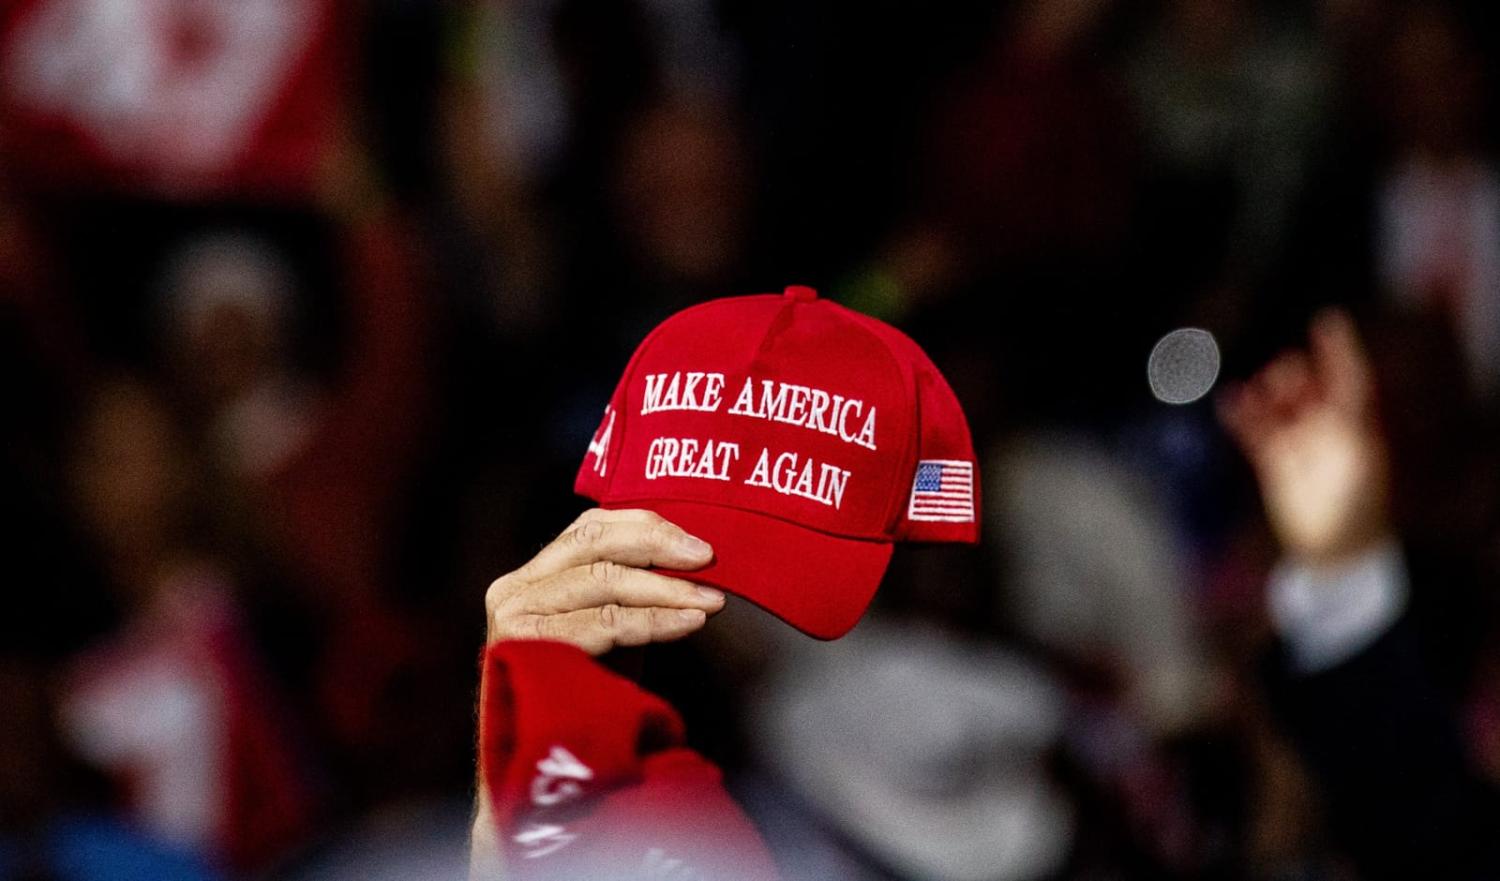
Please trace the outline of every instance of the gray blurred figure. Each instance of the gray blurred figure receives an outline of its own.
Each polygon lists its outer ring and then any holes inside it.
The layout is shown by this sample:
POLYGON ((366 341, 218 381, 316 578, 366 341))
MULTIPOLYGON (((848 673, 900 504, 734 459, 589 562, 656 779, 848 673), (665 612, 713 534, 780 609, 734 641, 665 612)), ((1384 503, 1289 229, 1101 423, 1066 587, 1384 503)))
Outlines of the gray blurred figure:
POLYGON ((820 822, 805 823, 776 791, 748 792, 745 799, 789 879, 905 877, 952 881, 1030 881, 1054 876, 1071 854, 1074 820, 1072 805, 1050 777, 1044 759, 1060 738, 1066 711, 1064 693, 1041 668, 1014 652, 970 642, 941 630, 894 623, 872 615, 837 643, 804 646, 772 673, 753 716, 753 739, 778 786, 791 790, 820 822))

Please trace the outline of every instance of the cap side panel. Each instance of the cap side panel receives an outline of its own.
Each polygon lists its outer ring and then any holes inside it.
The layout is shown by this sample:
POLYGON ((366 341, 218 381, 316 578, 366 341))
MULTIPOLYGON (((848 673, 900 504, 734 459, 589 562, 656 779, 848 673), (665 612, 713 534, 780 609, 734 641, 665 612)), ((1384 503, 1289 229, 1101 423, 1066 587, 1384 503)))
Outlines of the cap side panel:
POLYGON ((907 384, 908 398, 911 402, 912 418, 909 435, 905 440, 902 461, 913 462, 913 467, 893 476, 888 495, 890 502, 884 522, 889 533, 900 539, 899 529, 908 505, 909 490, 918 454, 921 448, 921 434, 924 415, 922 398, 919 391, 915 365, 928 359, 919 346, 903 333, 892 326, 873 317, 837 303, 830 303, 836 308, 847 314, 855 325, 877 340, 897 367, 907 384))
POLYGON ((916 385, 915 471, 925 462, 939 485, 927 489, 939 491, 936 496, 925 492, 918 501, 917 474, 909 475, 912 482, 900 508, 893 512, 893 531, 897 540, 975 543, 979 541, 981 479, 967 419, 951 387, 923 349, 901 330, 849 309, 877 337, 906 354, 916 385), (967 499, 962 498, 963 493, 943 493, 945 479, 966 487, 967 499), (956 501, 969 503, 967 508, 940 508, 956 501), (960 465, 956 471, 945 466, 960 465))
POLYGON ((574 493, 600 503, 608 499, 624 446, 620 440, 625 434, 630 408, 625 406, 629 386, 638 365, 656 341, 677 319, 703 311, 745 301, 765 300, 780 302, 783 298, 777 294, 756 294, 747 296, 713 299, 684 308, 656 325, 634 350, 612 394, 575 478, 574 493))

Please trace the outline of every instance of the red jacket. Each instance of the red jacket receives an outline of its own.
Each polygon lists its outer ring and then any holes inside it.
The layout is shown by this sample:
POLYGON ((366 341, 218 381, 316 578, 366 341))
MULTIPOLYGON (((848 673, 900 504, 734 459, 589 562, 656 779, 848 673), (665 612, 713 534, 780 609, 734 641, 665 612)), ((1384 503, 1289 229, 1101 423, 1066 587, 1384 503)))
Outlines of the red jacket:
POLYGON ((779 876, 756 830, 724 790, 718 768, 683 745, 683 721, 667 703, 598 665, 584 652, 560 643, 515 641, 492 645, 484 656, 480 708, 480 778, 491 797, 508 879, 528 881, 535 879, 637 879, 771 881, 779 876))

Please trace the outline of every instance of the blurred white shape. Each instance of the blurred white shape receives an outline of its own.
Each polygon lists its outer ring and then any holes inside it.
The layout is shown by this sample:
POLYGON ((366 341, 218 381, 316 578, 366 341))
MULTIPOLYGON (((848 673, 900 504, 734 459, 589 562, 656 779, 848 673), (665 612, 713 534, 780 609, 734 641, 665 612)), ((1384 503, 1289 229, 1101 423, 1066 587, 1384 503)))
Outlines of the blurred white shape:
POLYGON ((505 163, 527 179, 536 180, 551 172, 554 159, 563 154, 572 124, 563 67, 550 32, 559 0, 521 0, 517 2, 489 2, 478 6, 478 36, 475 49, 480 54, 477 74, 486 113, 485 123, 491 146, 505 163))
POLYGON ((1011 621, 1031 638, 1069 658, 1084 662, 1111 659, 1123 666, 1131 703, 1153 730, 1165 733, 1190 722, 1200 711, 1206 666, 1189 603, 1184 561, 1189 557, 1147 480, 1119 464, 1107 449, 1085 438, 1059 433, 1041 433, 1019 438, 996 452, 986 466, 986 531, 1001 550, 1002 576, 1011 621))
POLYGON ((765 760, 803 799, 864 850, 903 875, 946 881, 1023 881, 1050 876, 1065 860, 1073 839, 1073 809, 1048 778, 1042 759, 1063 728, 1065 697, 1043 670, 1017 654, 965 641, 943 632, 868 618, 842 640, 800 653, 775 676, 755 714, 756 740, 765 760))
POLYGON ((1220 371, 1220 352, 1215 338, 1208 331, 1196 328, 1180 328, 1167 334, 1155 344, 1148 360, 1148 377, 1152 393, 1161 402, 1171 404, 1188 404, 1200 399, 1212 389, 1220 371))
POLYGON ((151 607, 124 634, 82 656, 64 684, 60 719, 63 735, 78 754, 116 780, 129 780, 131 816, 161 840, 200 854, 218 854, 226 816, 231 809, 226 759, 231 735, 229 701, 244 697, 237 694, 223 658, 213 653, 213 640, 222 638, 223 618, 228 615, 220 592, 228 589, 213 572, 187 572, 156 588, 151 607))
POLYGON ((69 693, 63 708, 64 733, 81 756, 100 767, 129 778, 133 785, 134 814, 149 832, 174 845, 198 853, 213 853, 218 843, 215 839, 222 817, 224 776, 219 766, 225 734, 222 707, 217 704, 214 684, 197 663, 183 663, 184 659, 166 654, 130 659, 130 664, 69 693))

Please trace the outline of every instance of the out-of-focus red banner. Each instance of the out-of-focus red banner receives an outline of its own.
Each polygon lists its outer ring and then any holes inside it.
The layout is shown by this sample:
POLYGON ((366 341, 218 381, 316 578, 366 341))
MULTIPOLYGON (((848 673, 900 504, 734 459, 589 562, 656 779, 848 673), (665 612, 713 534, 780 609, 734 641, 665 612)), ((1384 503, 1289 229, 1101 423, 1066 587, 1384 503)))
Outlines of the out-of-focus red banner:
POLYGON ((295 199, 310 192, 321 160, 331 144, 345 83, 340 0, 11 0, 0 4, 0 153, 20 182, 31 185, 124 190, 180 198, 243 194, 295 199))

